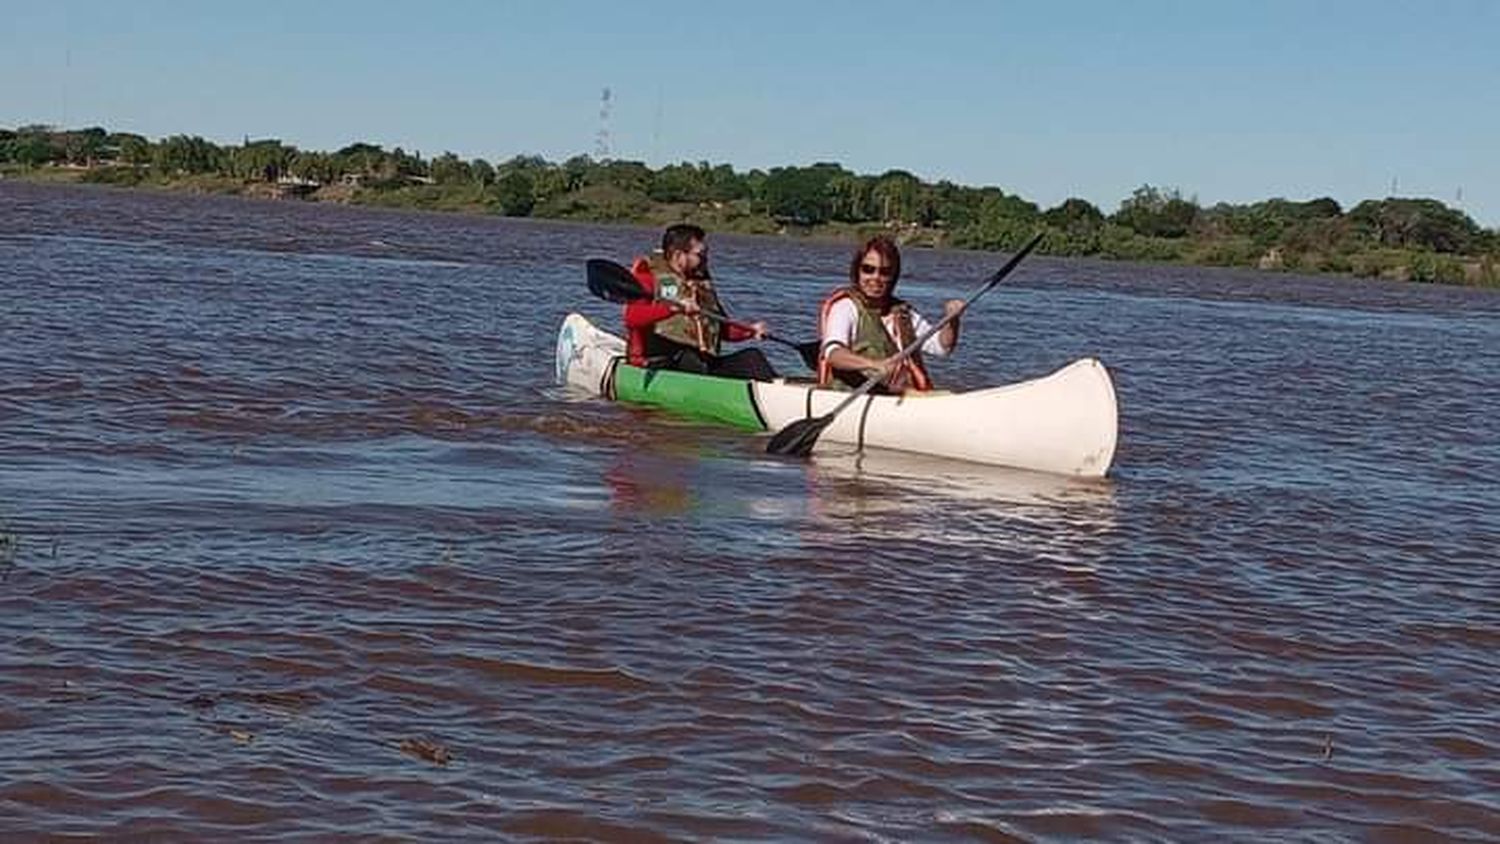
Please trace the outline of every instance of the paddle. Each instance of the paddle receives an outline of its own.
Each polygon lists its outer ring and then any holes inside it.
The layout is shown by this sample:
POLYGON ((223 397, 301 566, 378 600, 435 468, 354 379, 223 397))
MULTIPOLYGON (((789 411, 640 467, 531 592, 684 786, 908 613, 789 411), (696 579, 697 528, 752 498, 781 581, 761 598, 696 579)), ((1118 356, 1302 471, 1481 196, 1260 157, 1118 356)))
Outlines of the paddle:
MULTIPOLYGON (((619 303, 653 299, 653 294, 642 287, 638 279, 625 267, 612 261, 597 258, 586 261, 588 289, 595 295, 608 301, 619 303)), ((767 333, 763 338, 795 349, 807 367, 816 372, 819 363, 820 343, 816 341, 798 343, 767 333)), ((716 314, 700 312, 700 316, 725 324, 740 324, 716 314)))
MULTIPOLYGON (((804 457, 810 454, 821 433, 845 409, 876 386, 882 379, 872 376, 826 415, 796 420, 788 424, 772 437, 765 450, 771 454, 804 457)), ((1002 267, 983 282, 981 286, 966 299, 958 309, 931 326, 892 358, 895 363, 904 360, 920 349, 925 342, 962 313, 976 300, 995 286, 1016 268, 1019 264, 1038 244, 1044 233, 1038 233, 1002 267)))

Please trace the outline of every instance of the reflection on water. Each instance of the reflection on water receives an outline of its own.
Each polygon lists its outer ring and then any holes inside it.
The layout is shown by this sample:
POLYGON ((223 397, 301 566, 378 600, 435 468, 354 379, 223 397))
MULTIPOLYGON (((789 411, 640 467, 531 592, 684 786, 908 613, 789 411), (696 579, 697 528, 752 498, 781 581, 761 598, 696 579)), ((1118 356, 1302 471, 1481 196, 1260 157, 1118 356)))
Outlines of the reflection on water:
POLYGON ((808 463, 811 511, 817 520, 870 537, 893 537, 936 534, 946 543, 961 542, 965 533, 991 542, 1015 535, 1009 530, 996 530, 997 526, 1024 524, 1027 531, 1054 536, 1059 532, 1070 532, 1082 537, 1107 533, 1114 525, 1114 482, 1036 473, 887 450, 838 450, 834 447, 820 452, 808 463))
POLYGON ((1090 479, 1018 470, 891 450, 850 448, 841 450, 837 444, 826 446, 809 462, 814 476, 824 484, 848 486, 830 488, 828 498, 837 499, 839 491, 850 491, 862 487, 885 487, 944 500, 1019 506, 1034 505, 1070 509, 1075 505, 1081 514, 1089 505, 1104 509, 1112 505, 1114 483, 1108 479, 1090 479))
MULTIPOLYGON (((899 538, 934 538, 939 550, 974 545, 997 546, 1041 537, 1054 547, 1066 536, 1088 542, 1109 535, 1115 526, 1114 482, 1035 473, 888 450, 828 449, 805 461, 767 458, 753 453, 759 439, 746 448, 711 448, 701 443, 658 443, 618 451, 604 475, 613 509, 621 516, 644 519, 656 517, 725 518, 747 528, 761 518, 804 523, 808 546, 821 546, 820 532, 831 531, 857 537, 860 542, 899 538)), ((643 414, 639 424, 659 426, 662 432, 693 429, 668 417, 643 414)))
POLYGON ((609 488, 611 505, 622 514, 645 517, 688 513, 701 504, 703 497, 695 485, 693 469, 701 464, 701 458, 690 449, 670 450, 664 447, 620 452, 603 476, 609 488))

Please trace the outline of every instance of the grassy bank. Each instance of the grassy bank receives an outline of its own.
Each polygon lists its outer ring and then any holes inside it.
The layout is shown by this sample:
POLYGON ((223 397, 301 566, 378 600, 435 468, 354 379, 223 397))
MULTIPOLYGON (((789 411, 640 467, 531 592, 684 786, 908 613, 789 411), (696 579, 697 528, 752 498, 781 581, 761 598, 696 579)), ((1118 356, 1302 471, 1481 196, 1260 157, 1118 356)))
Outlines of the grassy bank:
POLYGON ((1145 189, 1109 218, 1078 199, 1046 212, 995 191, 970 218, 917 221, 828 219, 826 215, 780 215, 764 189, 753 195, 692 201, 655 198, 641 183, 583 176, 556 187, 542 184, 552 165, 528 161, 527 168, 487 179, 468 178, 435 183, 430 178, 386 174, 383 178, 349 178, 318 186, 215 172, 168 171, 152 166, 0 166, 0 176, 38 182, 103 184, 121 187, 351 204, 415 210, 655 226, 691 220, 713 231, 853 241, 879 231, 890 233, 909 246, 1010 251, 1041 227, 1049 233, 1039 252, 1050 255, 1257 269, 1272 274, 1286 272, 1500 287, 1500 261, 1494 233, 1481 231, 1463 241, 1486 250, 1446 251, 1412 241, 1456 239, 1437 225, 1464 226, 1432 200, 1386 200, 1372 211, 1366 202, 1346 215, 1329 199, 1300 204, 1277 199, 1251 206, 1219 206, 1203 210, 1177 197, 1145 189), (1402 225, 1409 231, 1397 237, 1390 233, 1402 225))

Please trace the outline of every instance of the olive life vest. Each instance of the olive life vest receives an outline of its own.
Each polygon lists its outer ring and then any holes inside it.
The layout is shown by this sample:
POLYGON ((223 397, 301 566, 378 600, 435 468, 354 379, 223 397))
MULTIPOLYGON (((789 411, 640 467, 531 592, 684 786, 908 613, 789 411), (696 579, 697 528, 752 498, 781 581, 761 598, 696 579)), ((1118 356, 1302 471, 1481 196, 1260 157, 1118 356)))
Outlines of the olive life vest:
MULTIPOLYGON (((857 314, 855 334, 850 350, 856 354, 873 359, 882 359, 892 356, 913 342, 915 335, 910 306, 900 299, 892 298, 889 314, 895 325, 898 337, 892 336, 880 314, 867 306, 857 297, 850 296, 850 290, 846 287, 835 291, 825 299, 820 308, 819 328, 821 337, 832 307, 841 300, 848 299, 854 304, 857 314)), ((922 359, 921 350, 916 350, 904 360, 898 373, 903 374, 910 388, 919 391, 931 390, 933 385, 922 359)), ((818 385, 823 386, 832 385, 836 373, 829 362, 826 352, 820 356, 818 371, 818 385)), ((897 383, 903 380, 898 374, 897 383)))
MULTIPOLYGON (((695 302, 703 312, 725 315, 710 279, 684 280, 674 272, 659 252, 646 259, 638 259, 637 266, 643 260, 656 282, 655 298, 664 301, 695 302)), ((678 313, 656 323, 652 328, 655 334, 677 343, 691 347, 708 354, 718 355, 721 347, 721 323, 706 318, 678 313)))

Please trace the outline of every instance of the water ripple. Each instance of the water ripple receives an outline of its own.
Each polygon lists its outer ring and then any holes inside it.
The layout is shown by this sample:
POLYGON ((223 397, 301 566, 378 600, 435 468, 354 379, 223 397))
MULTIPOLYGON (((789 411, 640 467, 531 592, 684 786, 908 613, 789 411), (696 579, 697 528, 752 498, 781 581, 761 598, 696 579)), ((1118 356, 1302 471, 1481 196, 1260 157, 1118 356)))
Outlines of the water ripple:
MULTIPOLYGON (((0 835, 159 839, 990 840, 1500 840, 1500 664, 1500 522, 1488 502, 1500 461, 1500 297, 1491 291, 1036 258, 966 319, 964 350, 936 374, 956 388, 1041 374, 1078 355, 1101 356, 1116 376, 1123 412, 1118 471, 1089 483, 895 454, 825 453, 807 464, 766 458, 762 441, 568 394, 551 384, 553 331, 571 309, 613 326, 619 313, 582 290, 580 259, 648 250, 656 231, 0 183, 0 247, 9 293, 0 374, 0 835)), ((771 315, 793 337, 812 331, 811 303, 837 280, 846 244, 715 236, 715 269, 738 313, 771 315)), ((995 255, 911 250, 906 294, 925 310, 992 271, 995 255)))

